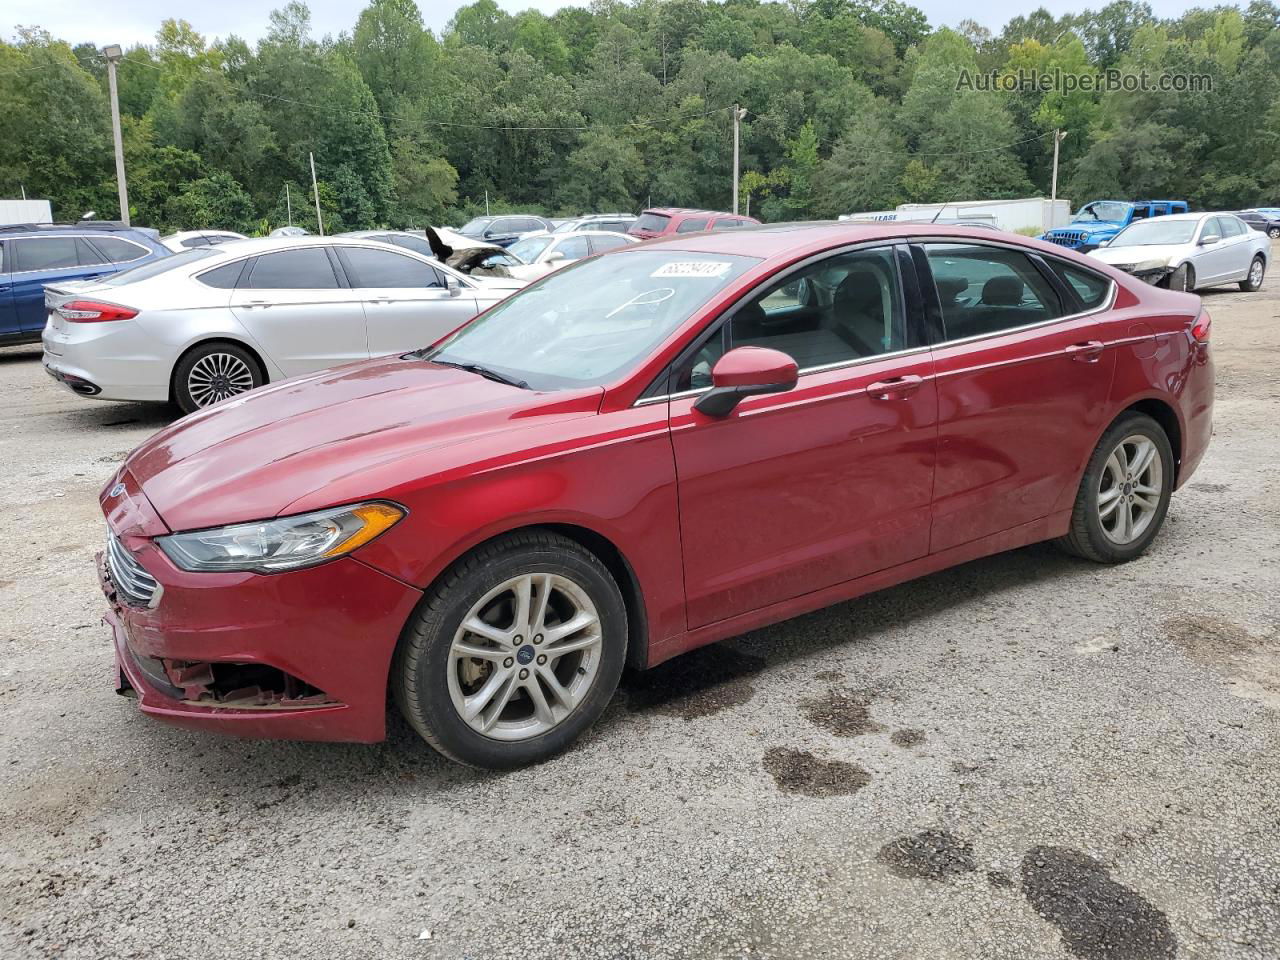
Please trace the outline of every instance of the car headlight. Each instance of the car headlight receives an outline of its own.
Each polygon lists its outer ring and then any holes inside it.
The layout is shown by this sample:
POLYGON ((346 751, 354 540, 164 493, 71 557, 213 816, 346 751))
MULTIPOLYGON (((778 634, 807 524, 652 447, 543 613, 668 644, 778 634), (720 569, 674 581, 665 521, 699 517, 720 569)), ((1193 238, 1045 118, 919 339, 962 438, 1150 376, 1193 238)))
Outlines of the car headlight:
POLYGON ((1148 259, 1135 264, 1133 268, 1135 272, 1145 272, 1157 270, 1165 268, 1169 265, 1169 257, 1164 258, 1148 259))
POLYGON ((342 556, 371 541, 403 518, 407 512, 397 505, 384 502, 371 502, 334 508, 298 515, 204 530, 178 533, 157 538, 156 542, 174 564, 186 571, 199 572, 247 571, 252 572, 277 572, 310 566, 342 556))

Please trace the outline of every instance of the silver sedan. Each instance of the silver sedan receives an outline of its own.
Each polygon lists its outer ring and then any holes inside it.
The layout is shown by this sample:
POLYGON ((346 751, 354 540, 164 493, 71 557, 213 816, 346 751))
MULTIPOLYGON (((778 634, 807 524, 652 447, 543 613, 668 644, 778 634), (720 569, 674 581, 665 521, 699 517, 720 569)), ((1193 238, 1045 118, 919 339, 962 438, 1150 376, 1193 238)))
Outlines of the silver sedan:
POLYGON ((1116 235, 1112 240, 1089 255, 1155 285, 1188 291, 1236 282, 1242 291, 1253 292, 1260 288, 1269 264, 1270 242, 1266 234, 1252 229, 1231 213, 1191 213, 1171 215, 1135 222, 1116 235))
POLYGON ((47 323, 43 334, 44 366, 51 376, 82 396, 113 400, 174 401, 187 413, 266 383, 378 355, 402 352, 429 345, 524 284, 518 279, 470 278, 426 257, 381 243, 356 239, 306 238, 243 240, 188 250, 103 279, 46 286, 47 323))

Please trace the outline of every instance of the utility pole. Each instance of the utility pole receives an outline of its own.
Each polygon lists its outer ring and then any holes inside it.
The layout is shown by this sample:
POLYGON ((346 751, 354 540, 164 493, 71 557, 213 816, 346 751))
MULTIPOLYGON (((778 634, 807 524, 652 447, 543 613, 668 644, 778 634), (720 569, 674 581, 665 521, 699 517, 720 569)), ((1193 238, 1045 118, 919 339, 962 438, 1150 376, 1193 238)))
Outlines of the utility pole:
POLYGON ((286 190, 287 220, 288 226, 292 226, 291 197, 290 187, 288 181, 285 182, 286 190))
POLYGON ((321 237, 325 236, 322 218, 314 158, 314 154, 309 152, 310 165, 313 183, 313 192, 317 218, 318 232, 321 237))
POLYGON ((122 59, 123 53, 121 46, 117 44, 104 47, 103 54, 107 61, 111 116, 113 132, 116 170, 121 222, 127 226, 131 225, 130 219, 119 110, 117 82, 117 64, 122 59))
POLYGON ((485 194, 485 208, 486 216, 490 215, 489 193, 486 187, 485 194))
POLYGON ((739 155, 740 133, 740 122, 748 112, 735 103, 732 108, 733 114, 733 168, 732 209, 735 216, 739 211, 739 155))
POLYGON ((1055 129, 1054 136, 1054 149, 1051 186, 1051 202, 1056 201, 1057 197, 1057 186, 1059 163, 1059 146, 1061 142, 1065 137, 1067 133, 1065 130, 1055 129))

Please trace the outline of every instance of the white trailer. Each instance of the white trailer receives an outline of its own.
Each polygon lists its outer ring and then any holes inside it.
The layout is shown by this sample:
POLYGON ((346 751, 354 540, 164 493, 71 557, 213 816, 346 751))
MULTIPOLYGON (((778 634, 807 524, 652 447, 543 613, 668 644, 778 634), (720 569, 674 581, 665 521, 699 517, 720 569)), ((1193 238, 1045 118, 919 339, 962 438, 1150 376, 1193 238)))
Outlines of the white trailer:
POLYGON ((0 199, 0 225, 52 223, 53 219, 50 201, 46 200, 0 199))
POLYGON ((1042 232, 1070 223, 1071 209, 1069 201, 1064 199, 1052 200, 1038 197, 1020 199, 980 201, 959 201, 942 204, 901 204, 895 209, 899 219, 928 219, 937 215, 939 219, 973 219, 990 216, 998 228, 1011 232, 1042 232))

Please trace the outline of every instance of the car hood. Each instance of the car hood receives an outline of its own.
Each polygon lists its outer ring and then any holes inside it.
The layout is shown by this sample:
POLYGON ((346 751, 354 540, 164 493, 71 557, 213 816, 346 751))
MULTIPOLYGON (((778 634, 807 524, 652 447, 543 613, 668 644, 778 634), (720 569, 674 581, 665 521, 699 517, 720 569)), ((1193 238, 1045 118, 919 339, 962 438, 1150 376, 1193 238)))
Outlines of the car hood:
POLYGON ((1189 244, 1161 244, 1152 245, 1106 246, 1090 252, 1090 256, 1112 265, 1149 263, 1153 261, 1166 262, 1185 256, 1190 246, 1189 244))
POLYGON ((384 478, 398 473, 381 469, 409 457, 421 458, 449 447, 528 425, 532 417, 577 418, 598 412, 601 388, 545 393, 511 387, 468 372, 411 358, 391 356, 340 367, 261 388, 175 422, 132 452, 124 465, 170 530, 193 529, 266 518, 288 512, 291 504, 334 486, 336 503, 393 494, 384 478))

